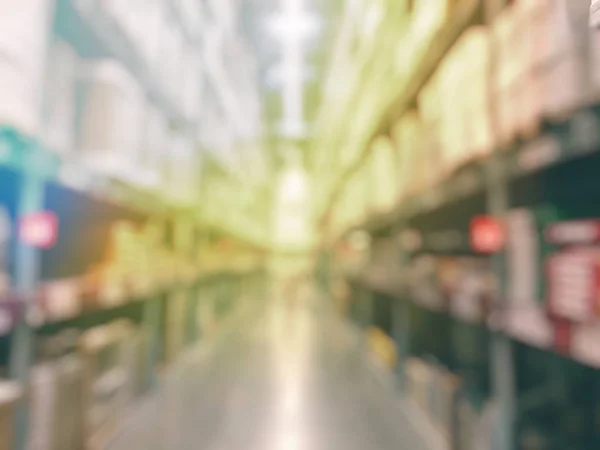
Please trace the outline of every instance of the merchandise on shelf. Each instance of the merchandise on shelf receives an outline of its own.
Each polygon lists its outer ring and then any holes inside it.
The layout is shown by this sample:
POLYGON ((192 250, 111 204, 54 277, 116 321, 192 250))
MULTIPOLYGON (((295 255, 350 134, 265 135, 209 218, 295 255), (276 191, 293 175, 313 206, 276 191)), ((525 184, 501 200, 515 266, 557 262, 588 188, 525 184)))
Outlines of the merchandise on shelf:
POLYGON ((397 361, 397 353, 394 341, 382 330, 376 327, 371 327, 368 332, 368 336, 369 348, 372 356, 377 364, 387 369, 392 370, 395 368, 397 361))
POLYGON ((0 435, 3 439, 0 439, 0 450, 13 450, 13 437, 15 417, 15 409, 23 394, 22 389, 17 383, 0 380, 0 435))
POLYGON ((51 17, 55 7, 54 0, 26 0, 17 4, 6 1, 0 5, 0 51, 2 57, 0 61, 0 95, 3 99, 0 105, 0 123, 14 127, 26 135, 34 136, 39 132, 41 103, 43 95, 43 84, 47 53, 47 40, 51 27, 51 17), (25 28, 22 24, 28 24, 25 28))
POLYGON ((170 295, 166 302, 165 337, 165 358, 168 363, 174 361, 184 348, 185 344, 185 334, 186 304, 189 293, 185 290, 177 290, 170 295))
MULTIPOLYGON (((428 116, 428 109, 423 107, 423 121, 416 111, 409 112, 402 117, 394 129, 394 139, 398 148, 399 180, 399 194, 401 199, 421 188, 428 173, 434 172, 418 162, 424 160, 424 155, 437 145, 435 122, 433 117, 428 116)), ((430 91, 425 91, 429 94, 421 97, 425 102, 425 99, 433 101, 434 93, 430 91)))
POLYGON ((374 143, 370 155, 371 171, 371 177, 373 188, 371 202, 372 212, 385 212, 391 209, 395 204, 397 189, 395 185, 397 178, 397 161, 394 147, 389 139, 381 137, 374 143))
POLYGON ((78 142, 78 147, 92 167, 109 175, 127 177, 135 169, 142 141, 143 114, 145 105, 145 100, 142 90, 134 78, 115 60, 99 60, 87 63, 82 72, 82 86, 84 98, 82 110, 82 120, 78 142))
POLYGON ((79 348, 84 361, 85 372, 84 387, 85 415, 85 440, 90 445, 97 445, 113 433, 120 417, 130 405, 135 388, 136 380, 139 380, 139 373, 131 373, 144 365, 132 364, 132 352, 136 349, 140 349, 139 342, 135 335, 139 332, 127 321, 119 320, 89 330, 82 336, 79 348))
POLYGON ((167 13, 164 0, 136 0, 124 2, 117 0, 95 0, 100 2, 102 7, 108 15, 112 17, 118 25, 125 33, 143 57, 145 62, 152 68, 159 63, 159 50, 161 35, 164 25, 165 17, 167 13))
POLYGON ((195 197, 199 188, 200 157, 197 152, 195 144, 190 134, 174 130, 170 134, 169 143, 170 141, 168 157, 163 166, 163 175, 167 187, 166 194, 174 203, 190 203, 195 197))
POLYGON ((165 116, 158 108, 149 103, 144 120, 145 125, 142 142, 142 150, 139 163, 146 175, 146 183, 149 187, 158 188, 163 180, 160 173, 163 159, 168 153, 169 123, 165 116))
POLYGON ((443 168, 442 175, 447 175, 466 162, 489 153, 493 147, 490 117, 489 79, 490 49, 489 35, 485 27, 472 27, 464 33, 439 67, 436 79, 439 98, 430 100, 439 103, 439 133, 443 168))
POLYGON ((41 133, 41 140, 48 148, 62 154, 74 152, 75 136, 76 94, 79 63, 78 55, 69 43, 56 37, 50 47, 47 69, 42 118, 43 126, 41 133))
POLYGON ((443 368, 420 359, 410 358, 405 364, 408 397, 428 418, 447 443, 451 441, 454 430, 453 426, 455 410, 455 399, 459 385, 459 379, 454 375, 443 368))
POLYGON ((201 69, 202 68, 200 55, 198 53, 196 48, 187 44, 184 48, 184 53, 181 69, 183 71, 177 98, 183 107, 184 114, 191 119, 197 119, 199 115, 202 100, 201 96, 203 87, 201 69))
POLYGON ((74 450, 82 448, 84 444, 84 412, 83 381, 84 369, 82 360, 76 352, 77 342, 79 335, 77 331, 66 330, 59 334, 41 339, 39 349, 39 361, 31 370, 29 381, 29 394, 30 428, 27 445, 29 450, 52 450, 57 449, 74 450))
POLYGON ((166 20, 165 25, 161 34, 161 44, 160 51, 161 59, 157 68, 161 84, 173 99, 181 99, 180 95, 184 72, 184 67, 186 63, 184 51, 185 47, 185 42, 184 37, 181 31, 173 20, 166 20))
POLYGON ((195 38, 203 26, 203 4, 194 0, 175 0, 174 2, 179 14, 182 19, 183 25, 186 29, 188 34, 195 38))
POLYGON ((598 303, 600 280, 600 254, 598 246, 600 235, 600 222, 593 220, 580 220, 555 223, 546 228, 545 240, 557 248, 546 260, 546 274, 547 283, 546 296, 547 310, 552 316, 577 323, 596 322, 600 311, 598 303))

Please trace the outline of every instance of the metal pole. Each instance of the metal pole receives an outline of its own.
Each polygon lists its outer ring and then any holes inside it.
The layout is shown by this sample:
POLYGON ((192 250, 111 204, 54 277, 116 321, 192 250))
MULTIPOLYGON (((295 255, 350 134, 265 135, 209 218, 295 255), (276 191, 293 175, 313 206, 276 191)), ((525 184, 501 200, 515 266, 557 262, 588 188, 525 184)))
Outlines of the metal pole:
MULTIPOLYGON (((510 339, 501 333, 493 333, 490 350, 493 392, 495 400, 498 406, 498 415, 492 440, 493 450, 514 450, 516 441, 515 431, 516 425, 516 396, 513 345, 510 339)), ((497 217, 504 217, 509 210, 508 182, 502 172, 501 159, 492 156, 486 168, 486 175, 489 213, 497 217)), ((489 114, 493 135, 498 136, 498 121, 495 104, 496 93, 493 82, 497 72, 497 46, 490 32, 491 44, 490 48, 491 54, 488 70, 490 105, 489 114)), ((490 29, 496 16, 507 4, 507 0, 485 0, 484 5, 484 19, 486 24, 490 29)), ((494 273, 502 281, 505 267, 505 255, 499 254, 492 257, 492 265, 494 273)), ((504 286, 500 290, 501 301, 505 301, 503 294, 504 286)))
MULTIPOLYGON (((35 292, 39 278, 40 266, 40 254, 39 250, 18 240, 16 255, 15 283, 17 291, 22 296, 26 310, 33 305, 35 298, 35 292)), ((35 340, 34 331, 26 321, 21 321, 13 331, 9 367, 9 377, 25 385, 28 380, 29 369, 33 361, 35 340)), ((22 218, 33 212, 39 211, 43 206, 45 184, 42 175, 33 171, 23 174, 23 181, 18 210, 18 219, 22 218)), ((28 413, 26 404, 20 404, 16 411, 16 427, 14 449, 19 450, 24 450, 27 444, 28 426, 28 413)), ((31 167, 40 167, 35 164, 31 167)), ((17 149, 21 152, 25 149, 17 149)))

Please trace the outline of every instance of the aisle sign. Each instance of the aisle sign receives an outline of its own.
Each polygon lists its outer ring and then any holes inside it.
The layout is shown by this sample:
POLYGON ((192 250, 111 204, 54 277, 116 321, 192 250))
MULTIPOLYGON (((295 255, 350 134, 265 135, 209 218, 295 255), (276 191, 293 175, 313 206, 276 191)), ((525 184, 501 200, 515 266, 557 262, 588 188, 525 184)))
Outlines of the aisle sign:
POLYGON ((498 253, 504 248, 506 237, 505 229, 503 223, 499 219, 489 216, 476 216, 471 220, 470 227, 470 241, 472 249, 477 253, 488 254, 498 253))
POLYGON ((20 219, 19 228, 19 236, 21 241, 31 246, 43 249, 47 249, 53 247, 57 241, 58 233, 58 218, 52 211, 42 211, 28 214, 20 219))

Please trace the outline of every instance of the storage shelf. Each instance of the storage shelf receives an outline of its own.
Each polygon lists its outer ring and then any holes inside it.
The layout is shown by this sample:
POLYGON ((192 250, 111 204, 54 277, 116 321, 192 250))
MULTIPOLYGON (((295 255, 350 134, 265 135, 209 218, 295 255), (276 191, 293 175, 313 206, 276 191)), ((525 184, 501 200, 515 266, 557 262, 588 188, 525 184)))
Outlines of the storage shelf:
POLYGON ((151 192, 143 190, 123 180, 101 174, 92 170, 74 156, 62 156, 45 148, 34 140, 22 135, 16 129, 0 126, 0 166, 5 167, 24 174, 31 174, 48 182, 53 182, 85 193, 95 198, 99 198, 113 202, 135 211, 139 211, 148 214, 157 215, 176 205, 169 205, 151 192))
POLYGON ((505 149, 498 149, 486 158, 470 162, 456 170, 452 176, 429 188, 425 192, 411 196, 401 202, 391 211, 370 217, 363 223, 356 225, 351 229, 363 229, 374 232, 393 226, 395 222, 408 219, 458 201, 469 196, 487 189, 486 178, 492 176, 501 177, 510 183, 514 179, 534 175, 550 168, 600 151, 600 105, 580 110, 564 123, 545 124, 539 135, 530 139, 517 142, 505 149), (492 175, 490 166, 497 172, 492 175))
POLYGON ((379 136, 386 133, 390 127, 390 123, 402 115, 414 104, 419 93, 448 53, 464 32, 475 23, 481 11, 481 0, 464 0, 457 5, 455 13, 431 40, 432 44, 428 52, 420 62, 412 75, 406 83, 397 83, 391 86, 397 90, 389 95, 390 102, 384 107, 380 122, 370 135, 368 142, 353 161, 346 166, 332 184, 333 188, 331 194, 325 204, 324 214, 330 210, 335 203, 352 176, 362 165, 369 153, 371 148, 370 144, 379 136))
POLYGON ((407 299, 417 306, 435 312, 442 312, 461 322, 480 325, 495 333, 501 333, 512 339, 532 347, 556 353, 585 365, 595 368, 600 368, 600 352, 597 345, 590 345, 600 337, 600 327, 589 324, 567 324, 563 321, 552 319, 538 302, 532 302, 540 307, 504 309, 497 308, 491 310, 479 320, 468 319, 450 310, 445 306, 431 305, 418 301, 402 287, 393 281, 396 277, 382 273, 379 269, 380 277, 376 282, 364 275, 348 275, 347 279, 359 284, 369 290, 401 301, 407 299))
POLYGON ((148 65, 139 51, 116 21, 105 12, 98 0, 62 0, 66 12, 65 19, 69 23, 68 30, 70 41, 77 49, 79 54, 86 55, 110 57, 122 63, 138 81, 152 101, 172 120, 180 126, 191 127, 195 124, 183 111, 181 107, 161 85, 154 72, 148 65))
MULTIPOLYGON (((57 328, 70 326, 85 318, 91 318, 123 310, 134 305, 141 305, 145 302, 170 292, 190 288, 196 285, 207 284, 224 277, 239 277, 251 276, 260 272, 261 268, 254 268, 243 270, 224 270, 204 271, 196 269, 186 277, 180 277, 172 282, 150 285, 142 289, 134 287, 131 283, 124 285, 120 296, 111 304, 100 305, 99 292, 77 292, 84 280, 76 278, 43 283, 39 286, 35 295, 35 301, 30 308, 25 308, 25 302, 16 294, 12 294, 0 301, 0 337, 9 335, 18 324, 25 320, 33 327, 39 330, 50 328, 54 333, 57 328), (71 311, 65 312, 61 315, 51 314, 44 310, 44 305, 48 305, 52 302, 51 297, 52 286, 62 283, 68 284, 75 296, 72 300, 71 311)), ((64 301, 66 293, 62 289, 60 301, 64 301)), ((152 277, 153 282, 157 277, 152 277)))

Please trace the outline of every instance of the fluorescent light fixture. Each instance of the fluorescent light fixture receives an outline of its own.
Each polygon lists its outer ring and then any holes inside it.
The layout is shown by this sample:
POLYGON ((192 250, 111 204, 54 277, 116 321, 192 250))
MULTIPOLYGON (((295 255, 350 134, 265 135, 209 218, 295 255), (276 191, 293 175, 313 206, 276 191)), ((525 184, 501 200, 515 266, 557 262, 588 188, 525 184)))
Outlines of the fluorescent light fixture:
POLYGON ((308 128, 306 122, 302 121, 295 121, 285 120, 279 124, 279 133, 284 136, 291 138, 295 138, 299 139, 305 137, 308 132, 308 128))
POLYGON ((268 28, 273 36, 285 42, 302 40, 303 41, 315 36, 319 31, 321 27, 321 23, 316 16, 301 9, 297 10, 287 10, 282 13, 279 13, 271 17, 268 24, 268 28))

